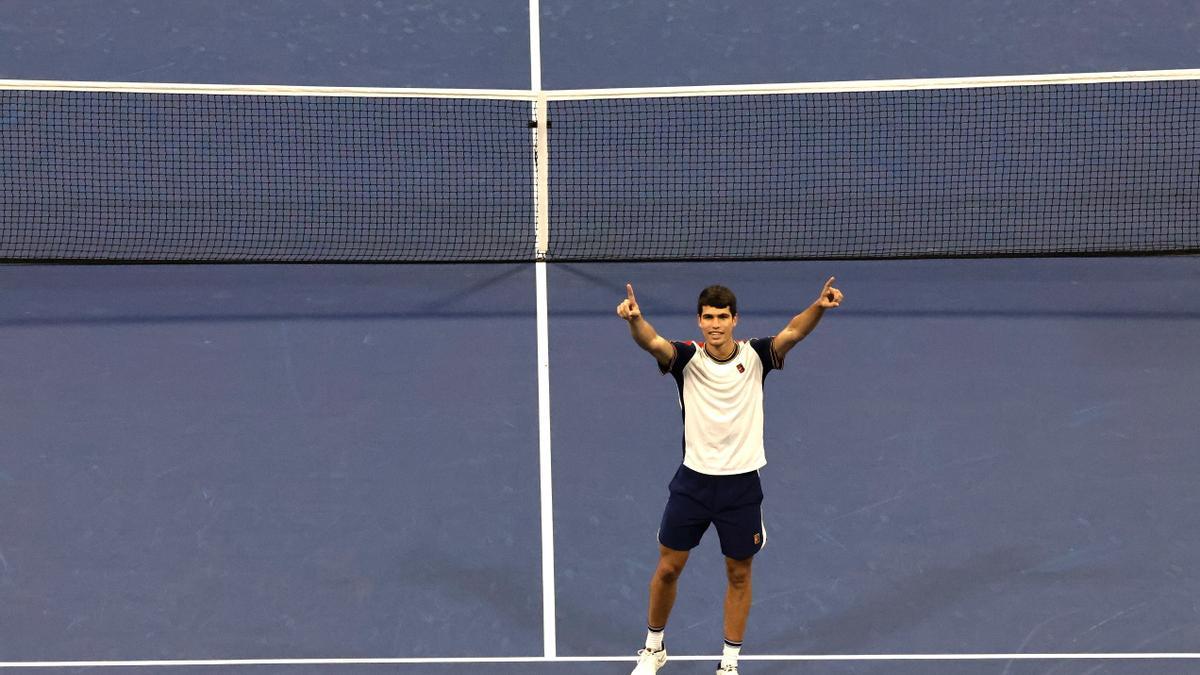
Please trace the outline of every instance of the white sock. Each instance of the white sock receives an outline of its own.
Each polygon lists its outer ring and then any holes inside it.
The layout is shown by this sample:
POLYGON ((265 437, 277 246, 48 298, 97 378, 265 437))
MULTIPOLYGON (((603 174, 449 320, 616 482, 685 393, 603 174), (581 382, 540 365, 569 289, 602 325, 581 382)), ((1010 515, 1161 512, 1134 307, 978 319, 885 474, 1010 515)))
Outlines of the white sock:
POLYGON ((721 663, 722 668, 729 666, 736 667, 741 647, 741 643, 732 643, 726 639, 723 649, 721 663))
POLYGON ((648 630, 645 645, 646 650, 657 651, 663 649, 665 627, 657 630, 648 626, 648 630))

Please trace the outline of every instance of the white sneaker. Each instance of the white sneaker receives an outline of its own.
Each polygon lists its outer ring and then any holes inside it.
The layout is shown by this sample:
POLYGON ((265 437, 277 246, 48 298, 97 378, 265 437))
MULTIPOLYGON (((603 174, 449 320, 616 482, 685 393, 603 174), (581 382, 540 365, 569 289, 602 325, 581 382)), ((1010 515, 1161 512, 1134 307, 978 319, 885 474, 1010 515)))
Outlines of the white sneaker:
POLYGON ((667 660, 667 653, 664 646, 663 650, 651 651, 646 649, 642 649, 637 652, 638 657, 638 663, 630 675, 653 675, 664 665, 667 660))
POLYGON ((738 670, 736 665, 728 665, 717 668, 716 675, 738 675, 738 670))

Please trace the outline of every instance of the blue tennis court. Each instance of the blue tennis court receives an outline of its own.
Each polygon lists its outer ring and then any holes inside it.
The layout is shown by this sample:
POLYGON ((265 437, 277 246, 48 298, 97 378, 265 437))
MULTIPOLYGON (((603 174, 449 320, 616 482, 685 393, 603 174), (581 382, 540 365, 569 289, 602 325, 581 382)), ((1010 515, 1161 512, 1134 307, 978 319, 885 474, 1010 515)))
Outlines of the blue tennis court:
MULTIPOLYGON (((894 674, 1164 674, 1196 672, 1200 639, 1196 392, 1200 376, 1200 268, 1194 255, 844 260, 621 260, 434 264, 0 264, 0 670, 45 672, 224 673, 627 673, 645 631, 646 593, 666 486, 681 457, 677 389, 633 342, 614 310, 631 282, 646 315, 668 339, 700 340, 693 309, 700 288, 720 282, 739 294, 739 339, 776 334, 834 276, 847 297, 766 381, 765 517, 771 541, 756 560, 754 599, 740 672, 894 674)), ((837 5, 737 12, 708 3, 541 3, 544 85, 559 89, 1193 68, 1192 7, 1166 2, 1134 23, 1119 6, 1096 7, 1084 26, 1055 3, 965 4, 939 28, 917 19, 947 7, 879 8, 861 16, 837 5), (973 31, 980 22, 998 26, 996 37, 973 31)), ((28 79, 514 89, 529 88, 527 3, 245 3, 225 40, 214 37, 233 20, 180 3, 152 7, 125 0, 97 8, 71 2, 6 4, 0 16, 18 37, 0 50, 0 77, 28 79)), ((724 568, 714 532, 693 552, 668 629, 669 673, 711 673, 719 654, 724 568)), ((532 216, 534 201, 494 200, 471 173, 474 254, 533 241, 493 242, 483 225, 496 207, 507 225, 532 216)), ((658 175, 650 208, 633 201, 645 189, 625 184, 609 216, 669 218, 670 190, 715 180, 702 172, 658 175)), ((1193 213, 1195 173, 1171 175, 1173 219, 1193 213)), ((1162 240, 1185 250, 1200 240, 1194 220, 1181 236, 1120 232, 1124 246, 1162 240)), ((504 196, 531 182, 527 165, 503 178, 504 196)), ((600 225, 581 248, 626 242, 600 225)), ((333 156, 325 169, 349 186, 359 180, 333 156)), ((620 151, 598 169, 621 183, 620 151)), ((27 110, 17 103, 0 120, 14 130, 27 110)), ((450 155, 418 166, 435 174, 454 162, 450 155)), ((386 190, 368 182, 360 190, 375 204, 386 190)), ((581 209, 576 233, 592 234, 581 209)), ((689 237, 667 228, 662 242, 689 237)))
MULTIPOLYGON (((805 280, 835 273, 852 302, 800 346, 767 386, 769 469, 764 471, 771 544, 761 557, 751 629, 762 654, 879 654, 927 653, 1184 652, 1196 638, 1188 532, 1195 526, 1190 388, 1196 380, 1197 269, 1187 257, 1130 259, 579 265, 551 266, 549 281, 558 649, 561 656, 619 656, 636 637, 664 481, 678 461, 677 414, 671 385, 633 344, 609 307, 629 279, 663 334, 691 336, 691 288, 716 278, 740 291, 745 335, 770 333, 786 320, 805 280)), ((533 278, 524 266, 363 266, 55 267, 5 269, 5 510, 22 523, 3 543, 7 622, 6 661, 531 656, 541 644, 533 278)), ((720 552, 706 539, 685 578, 671 640, 679 653, 707 654, 719 626, 720 552)), ((845 672, 874 672, 857 662, 845 672)))

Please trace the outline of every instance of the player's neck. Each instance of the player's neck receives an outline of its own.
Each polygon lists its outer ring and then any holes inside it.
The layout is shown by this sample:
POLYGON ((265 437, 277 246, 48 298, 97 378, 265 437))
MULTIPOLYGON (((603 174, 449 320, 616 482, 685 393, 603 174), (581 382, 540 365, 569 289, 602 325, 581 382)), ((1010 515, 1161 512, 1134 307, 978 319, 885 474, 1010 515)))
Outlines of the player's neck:
POLYGON ((728 360, 734 353, 736 349, 736 342, 732 339, 725 341, 719 348, 709 343, 705 343, 705 349, 708 354, 715 359, 721 361, 728 360))

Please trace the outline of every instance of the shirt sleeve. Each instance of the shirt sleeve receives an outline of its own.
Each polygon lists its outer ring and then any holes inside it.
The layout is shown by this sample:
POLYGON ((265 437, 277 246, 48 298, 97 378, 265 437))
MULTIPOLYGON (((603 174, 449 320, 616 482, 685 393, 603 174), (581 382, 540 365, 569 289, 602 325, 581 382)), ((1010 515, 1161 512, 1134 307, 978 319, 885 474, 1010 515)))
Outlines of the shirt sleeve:
POLYGON ((762 338, 753 338, 749 341, 751 346, 758 355, 763 365, 763 372, 764 376, 772 370, 783 368, 783 359, 778 356, 773 347, 773 342, 774 336, 762 338))
POLYGON ((664 375, 670 373, 678 378, 682 373, 683 369, 696 353, 696 346, 694 342, 689 341, 685 342, 677 341, 672 341, 671 344, 674 349, 674 355, 670 362, 665 366, 660 366, 660 372, 664 375))

